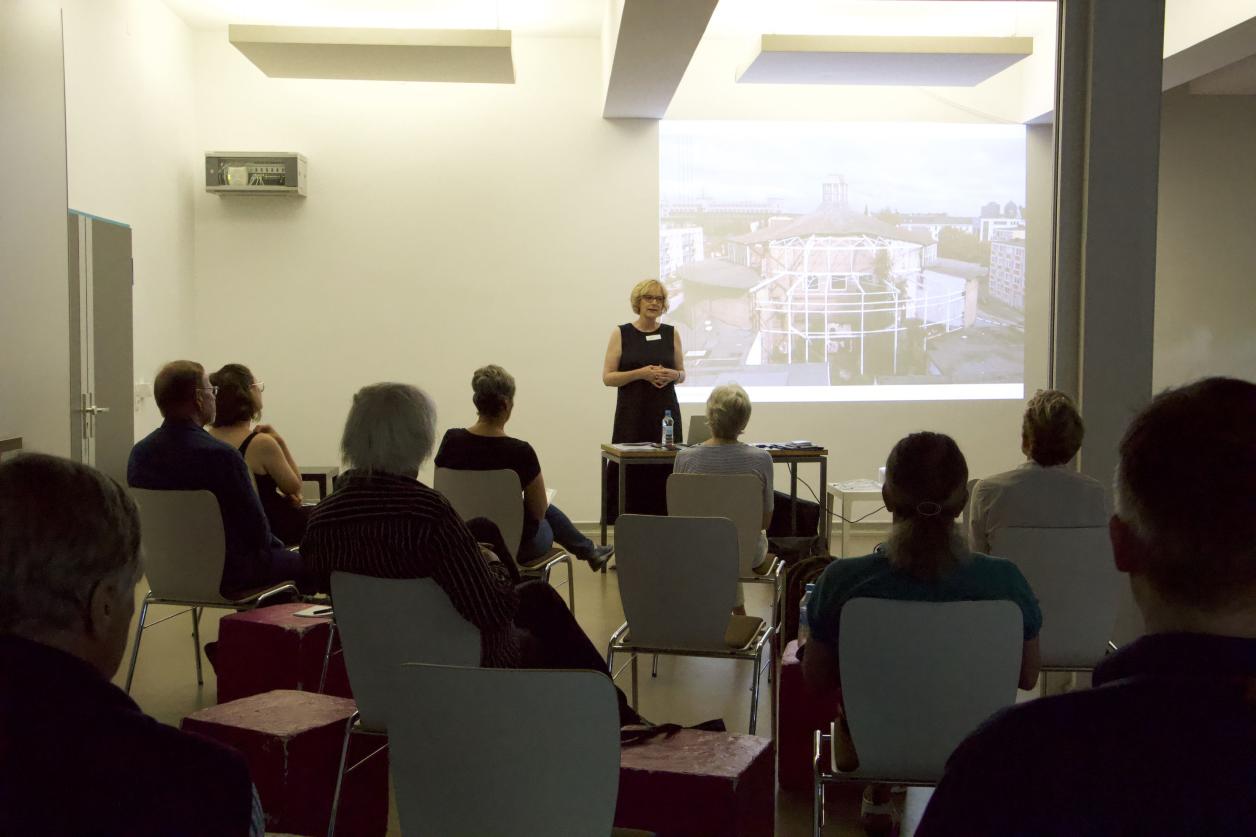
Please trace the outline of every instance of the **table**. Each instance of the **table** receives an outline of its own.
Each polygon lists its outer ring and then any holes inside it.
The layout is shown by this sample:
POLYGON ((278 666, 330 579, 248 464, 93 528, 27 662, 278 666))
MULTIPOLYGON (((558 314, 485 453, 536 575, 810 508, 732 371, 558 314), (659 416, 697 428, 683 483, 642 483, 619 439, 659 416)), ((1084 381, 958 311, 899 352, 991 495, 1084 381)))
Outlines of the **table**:
POLYGON ((23 440, 21 436, 10 437, 0 436, 0 459, 3 459, 4 454, 21 451, 23 447, 23 440))
POLYGON ((841 503, 841 524, 840 557, 847 557, 848 540, 851 523, 856 521, 850 521, 853 502, 877 502, 878 508, 860 518, 862 520, 884 508, 881 483, 866 479, 831 483, 827 485, 826 497, 827 501, 823 516, 827 522, 831 517, 835 503, 841 503))
MULTIPOLYGON (((628 465, 673 463, 681 448, 644 447, 639 445, 626 445, 603 443, 601 447, 601 496, 600 511, 601 545, 607 544, 606 490, 606 473, 610 463, 618 463, 618 514, 624 514, 626 501, 626 471, 628 465)), ((827 448, 799 450, 768 449, 774 464, 786 464, 790 473, 791 525, 796 529, 797 521, 797 465, 810 463, 819 464, 820 485, 825 485, 827 474, 827 448)), ((822 510, 820 527, 826 550, 829 548, 829 534, 828 517, 822 510)))
POLYGON ((300 475, 303 482, 314 482, 319 488, 319 500, 325 499, 330 492, 334 479, 340 474, 340 467, 334 466, 302 466, 300 475))

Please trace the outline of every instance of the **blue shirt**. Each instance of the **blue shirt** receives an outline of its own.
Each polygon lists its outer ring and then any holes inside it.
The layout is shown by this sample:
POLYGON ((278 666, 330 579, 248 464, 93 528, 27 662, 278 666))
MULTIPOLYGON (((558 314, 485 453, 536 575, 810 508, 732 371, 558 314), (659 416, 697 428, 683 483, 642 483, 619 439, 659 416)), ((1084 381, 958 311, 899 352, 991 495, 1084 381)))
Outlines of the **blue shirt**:
POLYGON ((162 425, 136 444, 129 455, 127 483, 136 488, 155 490, 210 490, 218 501, 224 524, 226 551, 221 591, 223 595, 290 579, 293 558, 278 539, 273 537, 246 464, 237 449, 215 439, 191 420, 165 420, 162 425))
POLYGON ((928 602, 1010 600, 1021 608, 1025 641, 1035 638, 1041 629, 1042 617, 1036 598, 1019 569, 1009 561, 974 552, 947 574, 934 581, 923 581, 893 567, 879 547, 877 552, 861 558, 839 559, 830 564, 821 575, 808 605, 808 623, 812 638, 837 647, 841 606, 852 598, 872 598, 928 602))
POLYGON ((1176 837, 1256 834, 1256 640, 1200 634, 1161 634, 1145 636, 1102 661, 1094 672, 1092 689, 1030 701, 999 712, 972 734, 954 752, 917 832, 918 837, 961 835, 976 837, 1129 837, 1136 835, 1172 835, 1176 837))

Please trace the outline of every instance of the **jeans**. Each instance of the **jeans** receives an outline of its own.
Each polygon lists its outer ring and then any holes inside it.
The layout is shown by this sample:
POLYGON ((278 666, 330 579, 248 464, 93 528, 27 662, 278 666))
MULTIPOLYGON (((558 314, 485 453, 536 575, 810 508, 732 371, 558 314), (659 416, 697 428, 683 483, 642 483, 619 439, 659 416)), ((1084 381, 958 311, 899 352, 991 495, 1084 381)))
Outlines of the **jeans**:
POLYGON ((582 560, 588 560, 596 548, 594 543, 579 531, 569 518, 557 507, 551 504, 547 509, 544 519, 538 522, 535 535, 521 543, 517 559, 522 564, 530 563, 545 555, 555 542, 582 560))

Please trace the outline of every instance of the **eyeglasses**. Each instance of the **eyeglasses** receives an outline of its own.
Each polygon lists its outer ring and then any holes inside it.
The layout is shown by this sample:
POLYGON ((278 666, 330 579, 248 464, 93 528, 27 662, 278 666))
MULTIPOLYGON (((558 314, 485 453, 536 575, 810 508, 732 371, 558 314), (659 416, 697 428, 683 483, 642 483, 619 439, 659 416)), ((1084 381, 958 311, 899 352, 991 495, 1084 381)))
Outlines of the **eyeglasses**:
POLYGON ((265 386, 264 382, 259 381, 252 384, 251 388, 256 390, 259 394, 260 393, 264 392, 265 386))
POLYGON ((219 387, 215 385, 212 385, 208 387, 198 387, 198 391, 205 391, 209 392, 215 396, 218 394, 219 387))
POLYGON ((657 295, 643 295, 639 298, 644 302, 650 302, 662 304, 662 303, 666 302, 666 297, 657 295))

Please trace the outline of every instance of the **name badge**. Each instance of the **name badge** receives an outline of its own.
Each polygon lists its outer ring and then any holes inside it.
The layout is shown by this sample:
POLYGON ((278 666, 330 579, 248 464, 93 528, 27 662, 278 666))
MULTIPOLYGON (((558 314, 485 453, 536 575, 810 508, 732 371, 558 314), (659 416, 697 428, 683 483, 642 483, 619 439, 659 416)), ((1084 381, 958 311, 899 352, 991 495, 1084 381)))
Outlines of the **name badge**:
POLYGON ((662 335, 658 334, 654 334, 652 335, 648 335, 645 337, 646 341, 656 341, 662 339, 662 335))

